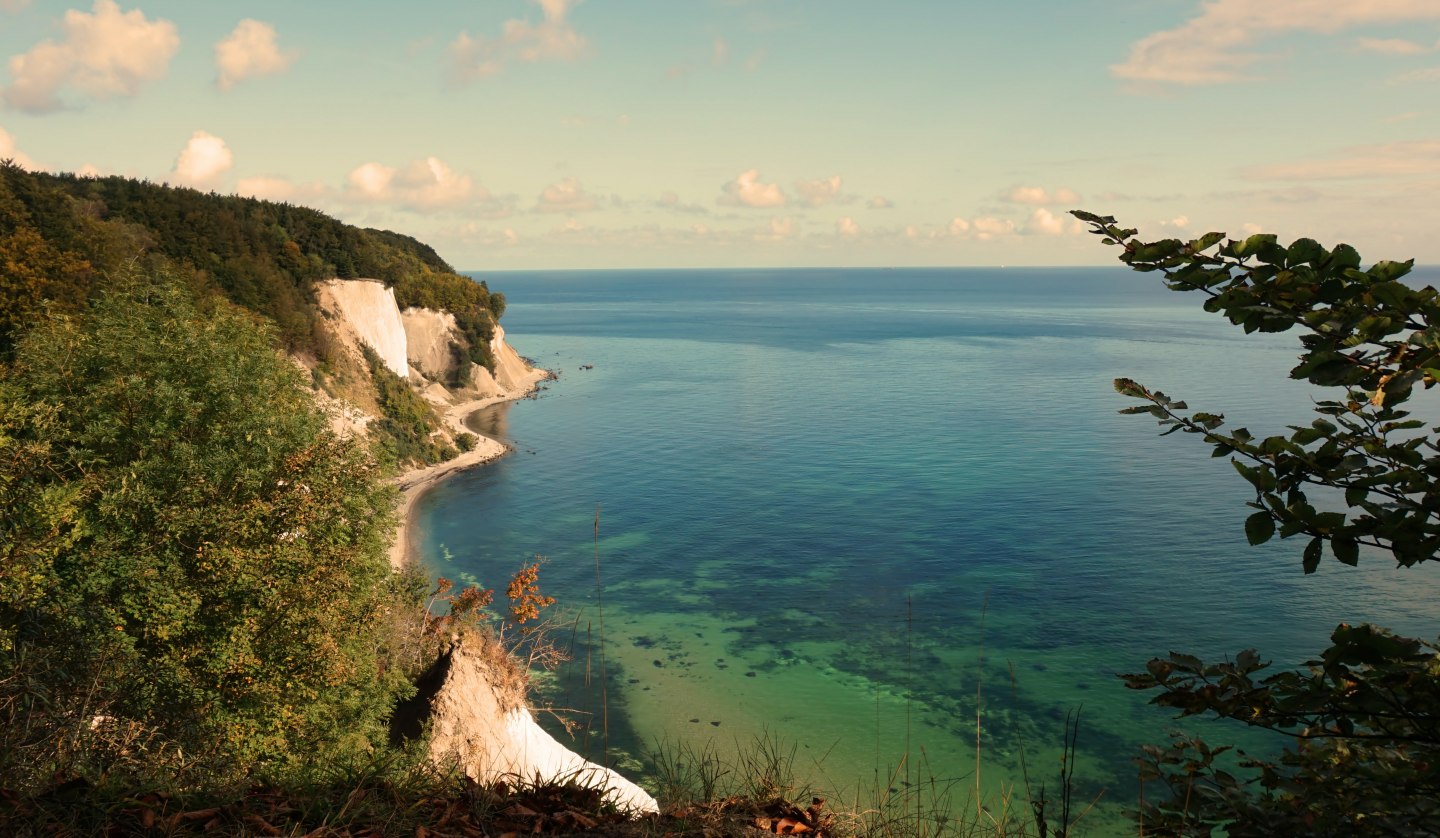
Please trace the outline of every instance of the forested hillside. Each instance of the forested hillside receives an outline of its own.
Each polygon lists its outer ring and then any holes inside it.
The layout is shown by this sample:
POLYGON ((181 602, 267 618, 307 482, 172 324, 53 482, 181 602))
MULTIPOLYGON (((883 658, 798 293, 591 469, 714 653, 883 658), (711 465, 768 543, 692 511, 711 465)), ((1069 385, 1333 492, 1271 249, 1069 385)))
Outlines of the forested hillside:
POLYGON ((163 270, 181 276, 197 290, 212 290, 274 322, 287 351, 326 360, 311 283, 328 278, 375 278, 394 288, 398 305, 449 309, 468 339, 470 359, 490 368, 488 343, 504 304, 503 296, 455 272, 432 248, 406 235, 350 226, 313 209, 247 198, 204 193, 118 177, 91 178, 28 171, 8 161, 0 164, 0 354, 10 355, 18 334, 46 307, 59 312, 77 312, 107 278, 128 270, 163 270))
MULTIPOLYGON (((456 272, 429 247, 400 234, 355 228, 309 209, 111 178, 39 174, 0 163, 0 835, 82 835, 199 829, 214 834, 328 833, 347 813, 371 834, 421 834, 426 827, 397 828, 397 815, 415 823, 431 815, 427 797, 461 794, 461 775, 389 728, 394 709, 450 641, 464 633, 490 670, 524 683, 499 642, 486 633, 488 593, 467 587, 443 621, 429 612, 450 584, 435 589, 420 570, 393 572, 388 551, 396 526, 394 467, 447 459, 474 437, 440 425, 435 406, 461 394, 518 392, 513 351, 493 336, 504 298, 456 272), (411 362, 404 319, 430 323, 429 349, 499 370, 503 384, 468 362, 456 368, 411 362), (355 327, 388 317, 400 352, 382 359, 355 327), (362 784, 383 789, 371 814, 358 811, 362 784), (335 303, 341 296, 384 303, 350 311, 335 303), (382 280, 394 296, 370 282, 328 282, 335 277, 382 280), (159 810, 137 811, 138 800, 156 801, 159 810)), ((538 602, 533 577, 512 596, 538 602)))

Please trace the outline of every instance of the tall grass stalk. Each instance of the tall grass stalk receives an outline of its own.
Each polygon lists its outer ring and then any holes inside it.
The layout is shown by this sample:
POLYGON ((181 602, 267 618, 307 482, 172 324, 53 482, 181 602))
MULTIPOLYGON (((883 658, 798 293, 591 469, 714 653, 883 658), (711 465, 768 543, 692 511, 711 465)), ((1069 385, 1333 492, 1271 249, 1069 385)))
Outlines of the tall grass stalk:
POLYGON ((602 711, 602 765, 610 768, 608 728, 608 676, 604 646, 605 638, 603 610, 601 565, 598 547, 598 534, 600 522, 600 505, 597 504, 594 519, 593 542, 596 582, 596 603, 599 628, 599 645, 602 711))
POLYGON ((974 773, 975 799, 978 817, 982 804, 981 782, 982 770, 982 692, 985 660, 984 649, 984 639, 985 621, 990 593, 988 588, 983 598, 979 626, 979 631, 977 660, 975 723, 975 768, 974 773))

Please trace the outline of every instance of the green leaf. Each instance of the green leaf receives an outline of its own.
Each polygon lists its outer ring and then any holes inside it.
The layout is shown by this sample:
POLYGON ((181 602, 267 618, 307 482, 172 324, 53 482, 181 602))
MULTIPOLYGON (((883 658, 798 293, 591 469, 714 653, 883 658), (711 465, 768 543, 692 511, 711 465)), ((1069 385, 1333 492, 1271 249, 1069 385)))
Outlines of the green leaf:
POLYGON ((1274 491, 1276 483, 1274 475, 1263 467, 1249 467, 1236 460, 1231 461, 1238 472, 1258 490, 1262 492, 1274 491))
POLYGON ((1188 654, 1171 651, 1170 656, 1171 662, 1185 669, 1193 671, 1198 671, 1204 668, 1203 663, 1198 657, 1188 654))
POLYGON ((1305 574, 1311 574, 1315 572, 1318 567, 1321 558, 1322 552, 1323 539, 1319 537, 1314 537, 1307 545, 1304 551, 1303 558, 1303 569, 1305 574))
POLYGON ((1255 254, 1265 247, 1276 243, 1277 238, 1276 234, 1261 233, 1249 236, 1243 241, 1236 244, 1234 251, 1237 258, 1255 254))
POLYGON ((1113 380, 1113 385, 1116 391, 1123 395, 1139 398, 1149 398, 1149 392, 1140 384, 1130 379, 1124 378, 1117 378, 1113 380))
POLYGON ((1262 511, 1250 515, 1245 522, 1245 531, 1247 539, 1252 546, 1262 544, 1270 540, 1275 531, 1275 523, 1269 512, 1262 511))
POLYGON ((1287 250, 1287 263, 1292 266, 1314 262, 1323 256, 1325 251, 1315 240, 1307 238, 1301 238, 1292 243, 1287 250))
POLYGON ((1357 251, 1350 245, 1341 243, 1331 251, 1329 268, 1333 271, 1340 271, 1358 268, 1361 263, 1361 258, 1357 251))
POLYGON ((1151 243, 1143 243, 1134 250, 1134 260, 1142 262, 1152 262, 1159 261, 1174 255, 1180 251, 1184 244, 1177 239, 1166 239, 1151 243))
POLYGON ((1410 289, 1398 282, 1392 281, 1382 281, 1370 286, 1369 292, 1380 302, 1390 307, 1403 307, 1411 293, 1410 289))
POLYGON ((1225 238, 1225 234, 1221 232, 1209 232, 1198 239, 1191 241, 1188 245, 1189 249, 1197 253, 1201 252, 1210 248, 1221 241, 1225 238))
POLYGON ((1414 258, 1403 262, 1396 262, 1388 260, 1383 260, 1376 263, 1367 271, 1368 275, 1378 281, 1393 281, 1410 273, 1414 265, 1414 258))
POLYGON ((1358 544, 1354 538, 1346 536, 1335 536, 1331 542, 1331 547, 1337 559, 1342 563, 1353 567, 1358 564, 1358 544))

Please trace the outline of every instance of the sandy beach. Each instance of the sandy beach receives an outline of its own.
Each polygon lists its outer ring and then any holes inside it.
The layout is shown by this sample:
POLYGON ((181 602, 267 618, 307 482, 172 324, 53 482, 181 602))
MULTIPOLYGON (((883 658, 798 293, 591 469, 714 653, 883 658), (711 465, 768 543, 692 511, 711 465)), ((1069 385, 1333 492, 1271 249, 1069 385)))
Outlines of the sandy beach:
MULTIPOLYGON (((392 569, 400 570, 415 560, 417 535, 412 520, 414 506, 419 497, 439 482, 457 472, 480 465, 509 453, 510 447, 492 438, 476 434, 477 440, 476 447, 448 461, 411 470, 394 479, 395 485, 401 490, 401 499, 398 510, 400 523, 390 549, 389 558, 392 569)), ((536 368, 526 375, 522 386, 505 394, 466 401, 447 408, 443 417, 454 431, 474 434, 464 425, 464 419, 476 411, 498 403, 520 399, 534 392, 536 385, 551 376, 548 371, 536 368)))

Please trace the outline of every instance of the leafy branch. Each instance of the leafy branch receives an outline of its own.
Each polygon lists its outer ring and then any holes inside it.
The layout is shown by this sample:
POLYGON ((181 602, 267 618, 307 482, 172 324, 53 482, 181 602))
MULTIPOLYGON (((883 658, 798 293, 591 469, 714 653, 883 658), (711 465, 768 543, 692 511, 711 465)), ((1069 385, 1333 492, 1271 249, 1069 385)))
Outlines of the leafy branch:
POLYGON ((1249 332, 1283 332, 1297 326, 1308 332, 1299 338, 1304 350, 1289 376, 1318 386, 1344 388, 1340 396, 1315 402, 1319 417, 1306 426, 1289 426, 1290 434, 1256 439, 1244 427, 1224 432, 1224 414, 1188 411, 1188 406, 1129 379, 1116 379, 1116 391, 1149 404, 1120 411, 1154 415, 1165 430, 1201 434, 1216 457, 1231 456, 1236 470, 1256 489, 1244 530, 1252 545, 1273 537, 1310 536, 1302 558, 1306 574, 1317 569, 1325 543, 1341 563, 1357 565, 1360 544, 1388 550, 1401 566, 1410 566, 1433 558, 1440 549, 1440 465, 1428 462, 1437 449, 1431 428, 1402 408, 1416 390, 1433 387, 1440 372, 1440 321, 1440 296, 1433 287, 1413 289, 1400 282, 1414 263, 1383 261, 1361 271, 1359 254, 1344 243, 1328 250, 1307 238, 1282 247, 1270 233, 1236 241, 1214 232, 1185 243, 1175 238, 1148 243, 1135 239, 1136 230, 1117 227, 1112 217, 1076 212, 1106 244, 1122 247, 1121 261, 1140 271, 1160 271, 1171 290, 1202 292, 1206 310, 1220 313, 1249 332), (1306 489, 1318 486, 1343 490, 1346 511, 1320 510, 1311 502, 1306 489))
MULTIPOLYGON (((1202 292, 1205 310, 1222 314, 1249 333, 1301 329, 1302 354, 1290 377, 1342 392, 1314 403, 1318 419, 1259 440, 1245 428, 1227 428, 1224 414, 1199 411, 1128 378, 1115 379, 1116 391, 1145 403, 1119 412, 1152 415, 1165 430, 1200 435, 1215 457, 1226 457, 1256 492, 1244 529, 1251 545, 1298 535, 1309 536, 1301 561, 1306 574, 1317 569, 1325 544, 1340 563, 1357 565, 1361 544, 1389 551, 1401 567, 1433 560, 1440 549, 1440 465, 1434 434, 1440 433, 1402 408, 1416 391, 1434 387, 1440 367, 1440 312, 1436 289, 1402 284, 1414 262, 1379 262, 1362 271, 1359 254, 1346 244, 1327 249, 1307 238, 1282 247, 1271 234, 1236 241, 1214 232, 1191 241, 1142 242, 1108 216, 1074 212, 1108 245, 1121 247, 1120 261, 1141 272, 1160 271, 1171 290, 1202 292), (1335 510, 1316 508, 1306 493, 1318 488, 1337 501, 1335 510)), ((1375 626, 1340 624, 1324 653, 1298 670, 1273 673, 1252 648, 1216 665, 1176 651, 1148 663, 1144 672, 1122 676, 1129 688, 1159 691, 1151 703, 1176 709, 1181 716, 1212 715, 1287 736, 1295 745, 1274 759, 1260 758, 1220 746, 1182 734, 1167 745, 1145 745, 1138 760, 1142 783, 1159 781, 1168 794, 1140 800, 1141 832, 1170 835, 1364 835, 1440 834, 1440 645, 1393 635, 1375 626)))

